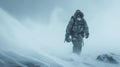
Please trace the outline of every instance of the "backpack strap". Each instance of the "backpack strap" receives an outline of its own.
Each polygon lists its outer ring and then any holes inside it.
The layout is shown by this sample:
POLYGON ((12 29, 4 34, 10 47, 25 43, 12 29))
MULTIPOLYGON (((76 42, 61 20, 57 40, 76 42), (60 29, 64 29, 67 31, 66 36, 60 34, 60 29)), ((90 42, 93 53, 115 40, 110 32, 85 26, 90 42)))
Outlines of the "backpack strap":
POLYGON ((75 23, 75 16, 73 16, 70 18, 74 20, 75 23))

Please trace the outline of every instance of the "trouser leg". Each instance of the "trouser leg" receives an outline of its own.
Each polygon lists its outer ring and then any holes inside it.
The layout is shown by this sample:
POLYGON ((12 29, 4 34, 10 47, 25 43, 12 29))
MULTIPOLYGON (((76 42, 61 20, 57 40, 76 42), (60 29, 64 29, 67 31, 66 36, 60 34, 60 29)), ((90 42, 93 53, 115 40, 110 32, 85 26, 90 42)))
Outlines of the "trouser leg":
POLYGON ((77 53, 78 51, 78 47, 77 49, 78 43, 77 39, 76 41, 75 39, 73 42, 72 40, 73 46, 73 53, 77 53))
POLYGON ((80 54, 82 49, 82 40, 83 42, 82 37, 78 37, 80 38, 73 38, 72 42, 73 44, 73 53, 80 54))
POLYGON ((79 39, 78 42, 78 52, 81 53, 82 49, 82 43, 83 43, 82 39, 79 39))

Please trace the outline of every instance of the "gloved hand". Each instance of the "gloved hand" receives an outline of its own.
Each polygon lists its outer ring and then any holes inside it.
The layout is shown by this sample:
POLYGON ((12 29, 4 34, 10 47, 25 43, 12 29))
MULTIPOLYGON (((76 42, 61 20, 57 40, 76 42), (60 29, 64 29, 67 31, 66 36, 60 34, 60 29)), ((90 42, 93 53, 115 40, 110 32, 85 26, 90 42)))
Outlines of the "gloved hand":
POLYGON ((89 33, 85 33, 85 38, 87 39, 89 37, 89 33))
POLYGON ((71 42, 70 36, 67 34, 66 33, 65 40, 67 42, 71 42))

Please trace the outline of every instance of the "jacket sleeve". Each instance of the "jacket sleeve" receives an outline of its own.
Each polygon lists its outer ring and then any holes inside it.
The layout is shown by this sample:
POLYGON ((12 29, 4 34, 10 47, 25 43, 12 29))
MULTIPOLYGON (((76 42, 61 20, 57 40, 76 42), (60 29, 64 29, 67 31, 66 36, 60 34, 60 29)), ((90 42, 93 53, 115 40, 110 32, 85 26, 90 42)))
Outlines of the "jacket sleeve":
POLYGON ((84 18, 84 33, 87 34, 89 33, 89 29, 86 21, 84 18))
POLYGON ((70 35, 70 32, 74 22, 74 20, 73 16, 72 16, 67 26, 66 30, 66 34, 70 35))

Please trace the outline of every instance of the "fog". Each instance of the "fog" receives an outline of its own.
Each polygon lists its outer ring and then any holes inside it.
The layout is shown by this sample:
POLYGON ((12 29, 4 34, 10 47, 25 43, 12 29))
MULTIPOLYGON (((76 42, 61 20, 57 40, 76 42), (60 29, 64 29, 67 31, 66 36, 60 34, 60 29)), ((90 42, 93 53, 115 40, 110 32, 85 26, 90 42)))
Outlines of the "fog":
MULTIPOLYGON (((65 33, 66 27, 70 18, 74 13, 76 9, 81 9, 85 15, 85 18, 88 24, 90 32, 90 36, 88 39, 84 39, 84 43, 85 45, 83 48, 82 53, 81 55, 85 56, 89 55, 93 56, 97 56, 99 54, 109 52, 119 53, 120 35, 119 27, 120 29, 120 19, 119 21, 120 14, 120 8, 119 10, 120 4, 119 6, 120 2, 117 0, 113 1, 113 0, 108 1, 103 1, 103 0, 99 2, 95 1, 95 0, 87 2, 88 1, 80 1, 87 4, 78 4, 79 0, 75 0, 77 1, 73 2, 73 6, 67 8, 67 9, 63 7, 61 5, 57 6, 55 3, 55 6, 51 9, 51 13, 50 11, 49 14, 44 16, 44 18, 40 18, 43 16, 39 13, 37 13, 41 15, 38 17, 36 17, 40 19, 36 19, 32 18, 35 16, 27 14, 26 14, 23 16, 18 16, 20 15, 13 12, 12 14, 10 10, 5 10, 8 8, 3 7, 4 5, 1 6, 0 11, 0 45, 1 50, 8 51, 13 51, 17 53, 21 53, 26 56, 27 55, 35 56, 33 55, 39 56, 39 54, 45 56, 52 58, 57 59, 56 62, 63 64, 65 63, 62 61, 64 63, 61 63, 60 59, 65 59, 72 56, 70 56, 72 53, 72 44, 70 43, 64 43, 65 33), (45 17, 46 16, 47 19, 43 20, 45 17), (58 60, 59 58, 59 62, 58 60)), ((42 12, 43 14, 48 11, 43 12, 45 11, 42 12)), ((21 11, 21 15, 25 13, 24 12, 22 13, 21 11)), ((69 6, 71 3, 70 1, 69 6)), ((62 5, 64 6, 66 4, 62 5)))

